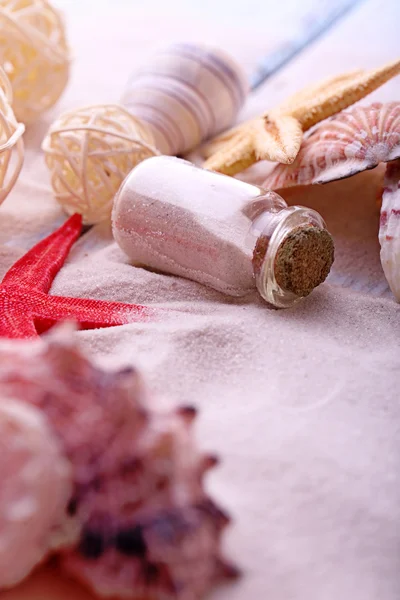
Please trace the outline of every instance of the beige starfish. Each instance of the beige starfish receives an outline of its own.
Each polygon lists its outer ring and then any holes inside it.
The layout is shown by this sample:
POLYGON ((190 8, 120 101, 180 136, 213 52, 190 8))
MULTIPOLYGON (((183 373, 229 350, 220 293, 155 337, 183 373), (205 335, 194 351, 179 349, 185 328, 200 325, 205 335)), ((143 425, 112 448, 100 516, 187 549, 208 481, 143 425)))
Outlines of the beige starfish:
POLYGON ((377 69, 369 71, 359 70, 336 76, 299 92, 277 107, 259 117, 246 122, 222 134, 205 146, 204 151, 207 160, 203 167, 230 175, 234 175, 260 160, 266 160, 289 164, 294 161, 300 148, 304 132, 317 123, 348 107, 369 94, 389 80, 400 73, 400 59, 377 69))

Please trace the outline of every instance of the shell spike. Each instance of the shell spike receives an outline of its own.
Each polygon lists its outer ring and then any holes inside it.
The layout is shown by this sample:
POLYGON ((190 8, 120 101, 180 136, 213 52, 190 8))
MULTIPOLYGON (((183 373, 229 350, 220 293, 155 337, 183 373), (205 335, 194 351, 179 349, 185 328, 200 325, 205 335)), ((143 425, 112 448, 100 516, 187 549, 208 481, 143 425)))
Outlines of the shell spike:
POLYGON ((218 456, 213 454, 207 454, 202 457, 200 467, 201 475, 203 475, 210 470, 214 468, 220 464, 220 460, 218 456))
POLYGON ((228 561, 220 557, 216 558, 216 579, 236 579, 242 575, 241 571, 234 565, 228 561))
POLYGON ((195 419, 197 416, 198 411, 197 410, 194 406, 189 405, 186 405, 182 406, 177 409, 177 413, 188 425, 192 424, 195 419))

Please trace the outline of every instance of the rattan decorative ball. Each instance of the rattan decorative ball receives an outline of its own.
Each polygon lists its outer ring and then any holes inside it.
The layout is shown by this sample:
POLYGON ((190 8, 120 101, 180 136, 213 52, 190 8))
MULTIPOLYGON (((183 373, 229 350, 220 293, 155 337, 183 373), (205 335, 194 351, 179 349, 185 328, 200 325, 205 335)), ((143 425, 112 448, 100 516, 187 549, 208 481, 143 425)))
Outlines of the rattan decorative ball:
POLYGON ((18 177, 22 167, 24 154, 24 146, 22 136, 25 129, 24 125, 18 123, 11 107, 12 99, 12 91, 10 83, 4 71, 0 67, 0 204, 3 202, 14 185, 18 177))
POLYGON ((118 105, 97 105, 83 108, 65 113, 53 123, 42 144, 47 164, 51 173, 51 182, 57 200, 68 214, 81 213, 86 224, 94 224, 110 218, 114 196, 125 177, 140 161, 159 153, 154 146, 153 136, 147 126, 118 105))
POLYGON ((61 95, 68 81, 70 60, 63 21, 59 12, 46 0, 0 0, 0 62, 10 80, 13 90, 13 109, 17 118, 24 123, 32 123, 44 111, 54 105, 61 95))

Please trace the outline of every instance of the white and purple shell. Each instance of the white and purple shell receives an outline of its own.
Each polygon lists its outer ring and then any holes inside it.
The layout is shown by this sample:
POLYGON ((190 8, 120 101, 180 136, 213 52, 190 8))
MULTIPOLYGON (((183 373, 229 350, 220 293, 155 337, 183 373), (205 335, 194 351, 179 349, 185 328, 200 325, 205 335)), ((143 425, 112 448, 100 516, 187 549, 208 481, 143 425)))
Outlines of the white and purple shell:
MULTIPOLYGON (((191 425, 195 414, 194 408, 160 409, 148 394, 137 371, 132 368, 113 371, 104 370, 83 355, 73 338, 63 331, 57 331, 44 340, 0 344, 0 407, 7 404, 10 397, 41 413, 70 466, 70 489, 62 507, 65 523, 73 521, 75 537, 57 553, 61 568, 90 587, 100 596, 135 598, 198 600, 220 576, 234 575, 236 570, 222 560, 220 548, 222 533, 229 520, 204 492, 203 476, 216 462, 215 457, 200 454, 194 445, 191 425)), ((37 530, 50 503, 37 495, 39 505, 33 519, 37 530)), ((20 481, 22 475, 17 469, 2 488, 3 495, 20 481)), ((27 554, 24 544, 33 543, 29 535, 25 541, 19 537, 20 552, 27 554)), ((44 534, 50 525, 45 519, 44 534)), ((38 563, 44 553, 36 553, 38 563)), ((61 521, 58 511, 56 523, 61 521)), ((33 445, 28 451, 35 452, 33 445)), ((4 582, 0 577, 0 588, 4 582)))
POLYGON ((400 301, 400 161, 398 160, 388 164, 385 176, 380 219, 379 239, 381 247, 381 262, 385 275, 393 293, 397 300, 400 301))
POLYGON ((52 431, 44 414, 38 409, 12 397, 1 395, 0 401, 0 589, 14 586, 24 579, 36 565, 57 547, 70 544, 76 541, 76 530, 72 527, 68 533, 68 518, 66 518, 66 508, 72 493, 72 470, 62 450, 61 444, 52 431))
POLYGON ((400 192, 399 188, 400 174, 400 101, 386 104, 375 103, 370 106, 357 106, 334 116, 315 127, 304 141, 296 160, 290 165, 279 165, 274 169, 263 183, 263 187, 271 189, 280 189, 300 185, 321 184, 348 177, 375 167, 382 162, 388 162, 383 192, 379 238, 381 246, 381 260, 383 269, 390 287, 396 299, 400 302, 400 192))
POLYGON ((206 139, 230 127, 233 123, 246 98, 249 87, 245 74, 239 65, 230 57, 220 50, 200 45, 180 43, 158 52, 146 66, 134 73, 126 87, 121 102, 132 114, 150 126, 155 139, 157 148, 161 153, 171 155, 182 155, 197 146, 206 139))

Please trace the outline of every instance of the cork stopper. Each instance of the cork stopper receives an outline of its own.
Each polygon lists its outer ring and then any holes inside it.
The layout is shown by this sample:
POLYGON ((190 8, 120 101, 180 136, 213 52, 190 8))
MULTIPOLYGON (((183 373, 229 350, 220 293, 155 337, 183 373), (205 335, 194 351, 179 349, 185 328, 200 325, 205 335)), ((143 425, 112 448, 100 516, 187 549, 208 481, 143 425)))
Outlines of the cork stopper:
POLYGON ((328 275, 334 259, 334 243, 321 216, 314 210, 300 206, 283 207, 279 205, 266 210, 253 220, 249 234, 249 245, 253 241, 253 251, 252 264, 256 287, 262 298, 269 304, 277 308, 289 308, 311 293, 313 289, 323 282, 328 275))
POLYGON ((322 283, 328 275, 334 259, 334 245, 332 237, 327 230, 314 226, 299 226, 289 233, 281 243, 276 254, 274 268, 275 278, 279 286, 283 289, 291 292, 300 297, 304 297, 311 293, 313 289, 322 283))

